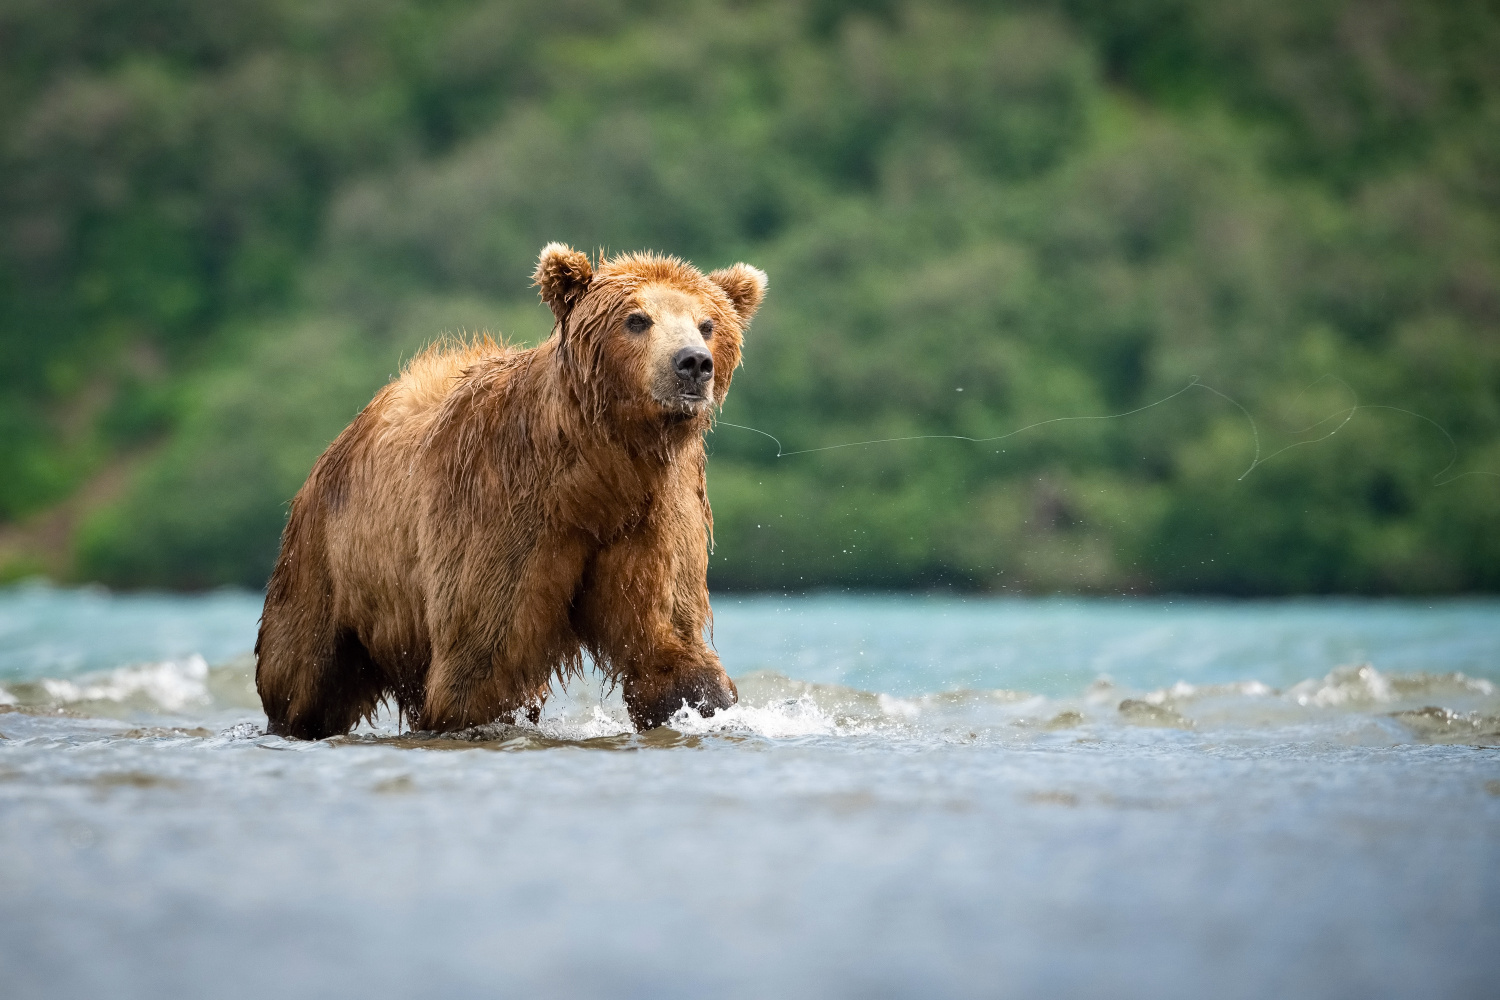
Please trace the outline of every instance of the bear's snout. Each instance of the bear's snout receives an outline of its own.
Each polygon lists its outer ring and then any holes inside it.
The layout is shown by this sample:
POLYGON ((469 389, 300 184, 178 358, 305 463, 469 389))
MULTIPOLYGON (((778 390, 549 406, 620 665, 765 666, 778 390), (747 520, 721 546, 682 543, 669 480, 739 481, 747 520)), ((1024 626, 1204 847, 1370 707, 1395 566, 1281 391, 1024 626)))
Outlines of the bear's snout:
POLYGON ((692 345, 677 351, 672 360, 672 368, 685 395, 704 395, 707 384, 712 380, 714 367, 712 355, 704 347, 692 345))

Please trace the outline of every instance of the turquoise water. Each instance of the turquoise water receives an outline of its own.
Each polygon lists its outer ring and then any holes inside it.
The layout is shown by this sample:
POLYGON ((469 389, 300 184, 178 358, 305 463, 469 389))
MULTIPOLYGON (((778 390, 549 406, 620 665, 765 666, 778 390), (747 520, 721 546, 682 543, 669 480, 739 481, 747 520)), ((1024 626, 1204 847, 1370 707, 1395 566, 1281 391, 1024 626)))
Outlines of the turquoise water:
POLYGON ((741 690, 742 704, 709 720, 682 714, 667 730, 631 734, 617 694, 583 681, 553 699, 538 726, 492 726, 445 740, 398 732, 389 718, 341 740, 299 744, 263 735, 248 655, 260 606, 257 595, 140 596, 22 586, 0 592, 0 962, 7 996, 344 995, 732 996, 1489 997, 1500 958, 1500 602, 974 600, 835 596, 715 599, 715 643, 741 690))

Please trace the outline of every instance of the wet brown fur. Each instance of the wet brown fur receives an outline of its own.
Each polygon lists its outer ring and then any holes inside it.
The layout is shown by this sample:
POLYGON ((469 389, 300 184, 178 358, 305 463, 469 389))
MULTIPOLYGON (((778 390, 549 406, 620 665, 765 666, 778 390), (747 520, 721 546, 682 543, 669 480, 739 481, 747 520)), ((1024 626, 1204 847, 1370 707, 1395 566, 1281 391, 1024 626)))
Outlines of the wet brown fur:
POLYGON ((640 729, 663 723, 685 701, 712 709, 734 703, 734 690, 703 634, 711 614, 705 577, 710 520, 702 438, 739 362, 742 336, 764 293, 764 275, 742 264, 705 276, 680 260, 648 254, 618 256, 593 269, 588 257, 555 243, 544 250, 535 279, 558 321, 549 340, 530 350, 489 340, 435 346, 412 360, 327 449, 294 499, 268 592, 257 643, 257 684, 272 732, 310 739, 344 733, 392 697, 403 717, 420 730, 451 731, 539 708, 554 681, 581 670, 585 652, 622 688, 633 720, 640 729), (713 321, 713 335, 704 342, 715 363, 711 399, 673 409, 650 394, 648 338, 634 337, 622 326, 628 313, 660 299, 713 321))

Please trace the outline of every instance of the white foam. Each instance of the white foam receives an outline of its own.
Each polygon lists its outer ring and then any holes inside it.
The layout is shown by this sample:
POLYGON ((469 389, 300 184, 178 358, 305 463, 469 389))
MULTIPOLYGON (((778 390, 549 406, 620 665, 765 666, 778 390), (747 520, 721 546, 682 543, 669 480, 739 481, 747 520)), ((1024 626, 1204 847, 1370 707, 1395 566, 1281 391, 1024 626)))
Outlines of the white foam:
POLYGON ((253 723, 240 722, 220 732, 218 738, 227 742, 231 742, 257 739, 267 735, 261 727, 253 723))
POLYGON ((1288 693, 1300 706, 1337 707, 1351 704, 1393 701, 1394 697, 1387 678, 1368 663, 1358 666, 1337 668, 1320 681, 1306 680, 1293 687, 1288 693))
POLYGON ((668 725, 679 732, 694 735, 750 734, 779 739, 807 736, 832 735, 851 732, 826 714, 810 697, 804 696, 762 706, 747 705, 743 702, 705 717, 686 705, 673 715, 668 725))
POLYGON ((916 702, 910 700, 898 698, 884 693, 877 694, 877 700, 880 710, 887 716, 904 720, 913 720, 921 713, 921 706, 916 702))
POLYGON ((1423 673, 1385 675, 1366 662, 1362 665, 1339 667, 1320 680, 1306 680, 1289 689, 1287 695, 1302 706, 1355 708, 1425 697, 1460 696, 1492 696, 1496 688, 1489 680, 1469 677, 1462 673, 1428 674, 1423 673))
POLYGON ((598 705, 593 705, 588 717, 543 717, 535 728, 544 735, 555 739, 582 740, 622 735, 633 732, 633 728, 628 721, 611 714, 598 705))
POLYGON ((1191 701, 1208 697, 1239 696, 1253 698, 1273 696, 1277 694, 1276 690, 1259 681, 1239 681, 1220 684, 1196 685, 1179 680, 1170 687, 1143 694, 1140 700, 1158 707, 1172 703, 1191 701))
POLYGON ((209 669, 203 657, 195 654, 184 659, 127 667, 74 680, 46 678, 41 680, 41 686, 54 701, 63 704, 94 701, 123 702, 135 696, 143 696, 165 711, 176 712, 188 707, 207 705, 211 701, 207 685, 209 669))

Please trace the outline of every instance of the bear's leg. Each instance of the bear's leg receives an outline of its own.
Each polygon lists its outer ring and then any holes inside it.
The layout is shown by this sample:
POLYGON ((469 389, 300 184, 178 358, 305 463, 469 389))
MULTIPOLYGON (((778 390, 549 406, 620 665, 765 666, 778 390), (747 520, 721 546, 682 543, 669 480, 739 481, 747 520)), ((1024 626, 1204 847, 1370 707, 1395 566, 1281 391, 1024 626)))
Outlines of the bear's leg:
POLYGON ((649 528, 599 553, 587 577, 574 615, 575 627, 598 663, 620 679, 631 720, 641 732, 664 724, 685 704, 706 715, 736 703, 738 694, 714 653, 702 638, 707 619, 706 548, 700 524, 695 538, 692 522, 674 518, 663 527, 649 528), (701 560, 692 558, 699 551, 705 553, 701 560))
POLYGON ((493 721, 502 714, 512 712, 519 707, 519 703, 503 704, 481 694, 493 669, 489 652, 450 640, 441 634, 435 637, 432 664, 428 674, 423 708, 415 723, 416 730, 428 732, 452 732, 493 721))
POLYGON ((352 628, 331 628, 311 641, 279 643, 266 638, 267 628, 263 623, 256 680, 268 719, 268 733, 312 740, 348 733, 362 718, 373 714, 386 691, 383 675, 352 628))
POLYGON ((662 645, 654 661, 644 659, 624 674, 622 686, 624 699, 632 722, 641 732, 666 724, 675 714, 686 706, 707 717, 737 703, 737 691, 714 653, 706 650, 696 653, 687 647, 676 653, 662 645))
POLYGON ((416 729, 432 732, 451 732, 500 720, 514 721, 524 716, 535 724, 550 690, 552 666, 567 654, 558 642, 513 638, 508 642, 473 633, 453 635, 453 642, 440 635, 435 641, 431 668, 427 676, 423 709, 415 724, 416 729))
MULTIPOLYGON (((524 713, 535 721, 557 671, 579 661, 579 641, 570 625, 569 614, 589 550, 582 537, 542 535, 507 584, 487 588, 451 586, 428 600, 427 613, 432 624, 431 665, 426 678, 425 703, 417 724, 422 730, 451 732, 524 713)), ((508 573, 496 570, 489 579, 505 579, 508 573)), ((450 571, 449 580, 460 578, 450 571)))
POLYGON ((331 657, 313 677, 313 695, 303 716, 305 729, 320 734, 302 738, 319 738, 347 733, 363 719, 374 715, 386 690, 384 675, 354 630, 346 627, 336 630, 331 657))
POLYGON ((323 526, 314 506, 298 495, 284 535, 281 555, 272 575, 255 648, 257 688, 268 719, 269 733, 304 739, 319 739, 344 733, 375 708, 384 693, 384 678, 353 629, 338 625, 332 609, 333 582, 323 555, 323 526))

